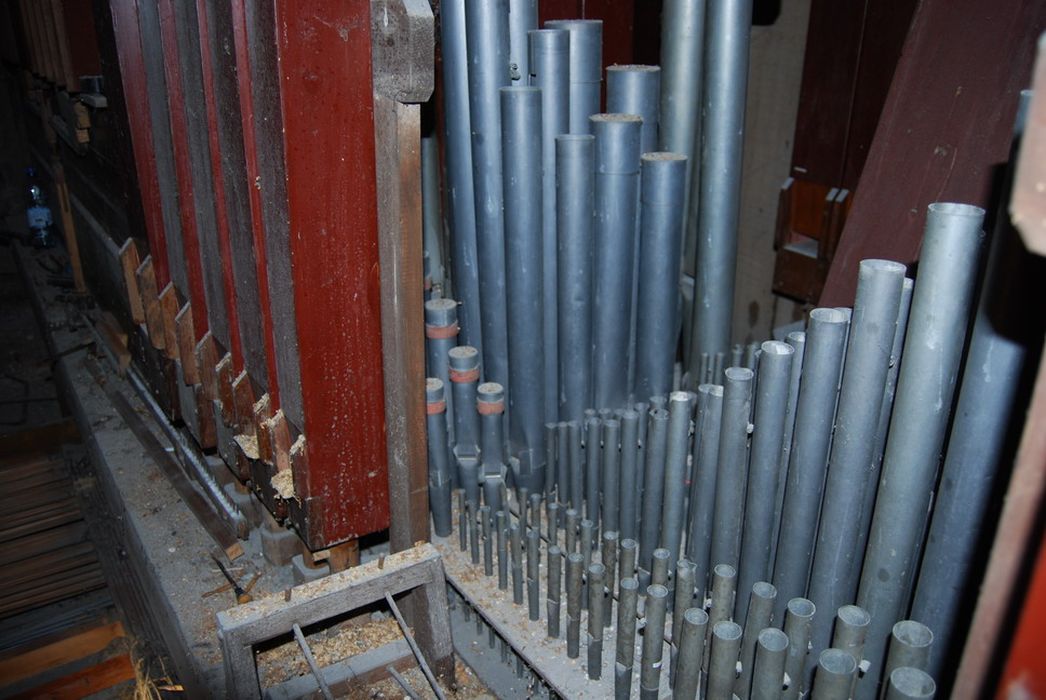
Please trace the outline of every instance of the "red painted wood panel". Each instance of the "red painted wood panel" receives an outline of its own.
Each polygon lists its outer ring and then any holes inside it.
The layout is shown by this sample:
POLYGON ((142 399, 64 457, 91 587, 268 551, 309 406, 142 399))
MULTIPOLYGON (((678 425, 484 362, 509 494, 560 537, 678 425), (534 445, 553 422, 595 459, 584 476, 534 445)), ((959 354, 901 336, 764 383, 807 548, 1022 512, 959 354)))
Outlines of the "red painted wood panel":
POLYGON ((162 289, 169 281, 168 261, 153 143, 144 65, 136 4, 134 0, 111 0, 110 5, 113 21, 114 33, 129 127, 131 134, 138 184, 145 218, 146 233, 158 286, 162 289))
POLYGON ((277 371, 269 284, 268 277, 265 230, 260 189, 254 185, 260 177, 254 125, 254 112, 251 94, 251 73, 245 0, 232 0, 231 5, 238 81, 245 163, 248 185, 251 223, 253 233, 259 303, 262 315, 267 373, 267 390, 274 410, 280 408, 280 395, 277 371))
POLYGON ((307 496, 322 498, 323 540, 332 543, 389 526, 387 457, 385 441, 377 227, 377 205, 371 47, 370 3, 365 0, 276 0, 276 19, 294 290, 309 471, 305 480, 307 496))
POLYGON ((160 20, 170 124, 177 182, 179 217, 182 232, 184 257, 190 289, 180 291, 191 299, 194 328, 198 341, 207 333, 209 326, 198 235, 196 226, 194 196, 188 148, 188 130, 176 33, 173 0, 159 0, 157 5, 160 20))
POLYGON ((1046 600, 1046 545, 1041 545, 1034 574, 1024 604, 1016 634, 1010 652, 1003 679, 995 696, 1001 700, 1012 698, 1046 698, 1046 666, 1043 662, 1046 654, 1046 600))
POLYGON ((237 307, 234 276, 233 255, 230 238, 223 169, 219 139, 219 128, 215 105, 214 76, 210 50, 210 39, 205 0, 196 0, 203 88, 208 127, 209 150, 212 173, 218 240, 223 264, 223 285, 229 325, 230 346, 234 369, 237 374, 243 369, 243 356, 237 307))

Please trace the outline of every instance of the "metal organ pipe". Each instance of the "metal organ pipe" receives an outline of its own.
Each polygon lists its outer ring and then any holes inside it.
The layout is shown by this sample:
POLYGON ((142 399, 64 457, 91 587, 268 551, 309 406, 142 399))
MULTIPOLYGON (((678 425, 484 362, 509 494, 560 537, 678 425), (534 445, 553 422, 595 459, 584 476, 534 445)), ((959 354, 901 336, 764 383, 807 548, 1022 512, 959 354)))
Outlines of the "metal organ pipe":
POLYGON ((570 34, 569 55, 570 105, 569 134, 585 134, 592 133, 589 117, 600 112, 602 75, 602 20, 573 19, 549 21, 545 23, 545 28, 567 30, 570 34))

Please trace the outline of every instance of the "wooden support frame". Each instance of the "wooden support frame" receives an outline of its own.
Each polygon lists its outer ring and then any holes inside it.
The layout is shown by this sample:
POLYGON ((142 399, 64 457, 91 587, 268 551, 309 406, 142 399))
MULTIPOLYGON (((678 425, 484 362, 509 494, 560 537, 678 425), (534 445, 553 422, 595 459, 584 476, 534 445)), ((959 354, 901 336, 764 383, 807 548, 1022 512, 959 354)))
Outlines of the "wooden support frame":
POLYGON ((252 646, 292 631, 294 624, 306 627, 383 599, 386 592, 394 596, 417 589, 427 602, 428 615, 423 619, 414 619, 415 636, 428 663, 434 668, 445 666, 453 655, 443 564, 439 554, 431 544, 423 545, 290 589, 290 601, 279 595, 232 608, 217 615, 218 634, 224 659, 227 696, 237 698, 260 697, 260 691, 252 646))

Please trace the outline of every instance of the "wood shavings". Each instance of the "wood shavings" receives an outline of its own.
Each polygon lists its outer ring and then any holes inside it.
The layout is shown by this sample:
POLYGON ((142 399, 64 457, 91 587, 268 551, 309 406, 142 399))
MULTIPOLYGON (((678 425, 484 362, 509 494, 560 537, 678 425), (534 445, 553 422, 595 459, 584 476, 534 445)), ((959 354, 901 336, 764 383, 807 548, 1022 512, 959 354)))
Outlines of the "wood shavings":
POLYGON ((246 457, 253 460, 259 459, 259 450, 257 437, 252 435, 242 434, 236 434, 234 439, 246 457))
POLYGON ((295 498, 293 478, 293 472, 288 469, 276 473, 271 479, 270 483, 272 487, 279 496, 286 500, 295 498))

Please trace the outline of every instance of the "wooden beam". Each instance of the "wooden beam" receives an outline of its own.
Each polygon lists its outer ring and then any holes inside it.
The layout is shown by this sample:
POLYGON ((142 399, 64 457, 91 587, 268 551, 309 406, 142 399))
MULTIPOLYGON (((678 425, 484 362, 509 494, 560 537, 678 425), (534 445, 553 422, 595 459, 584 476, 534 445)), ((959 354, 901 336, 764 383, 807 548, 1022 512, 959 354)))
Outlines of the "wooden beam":
POLYGON ((134 666, 128 654, 122 654, 102 662, 96 665, 35 688, 20 695, 14 696, 14 700, 45 697, 54 700, 77 700, 135 678, 134 666))
POLYGON ((122 624, 118 621, 109 623, 43 646, 0 659, 0 676, 7 684, 11 684, 104 650, 112 641, 125 635, 122 624))

